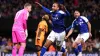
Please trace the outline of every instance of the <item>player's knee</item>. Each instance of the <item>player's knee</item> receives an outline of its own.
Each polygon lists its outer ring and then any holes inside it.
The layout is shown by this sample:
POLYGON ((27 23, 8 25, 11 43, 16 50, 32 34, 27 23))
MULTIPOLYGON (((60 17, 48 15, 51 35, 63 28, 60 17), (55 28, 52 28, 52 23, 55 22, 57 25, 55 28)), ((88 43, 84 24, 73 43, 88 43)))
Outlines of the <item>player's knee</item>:
POLYGON ((65 53, 64 52, 66 51, 65 48, 62 47, 61 50, 61 52, 65 53))
POLYGON ((41 47, 40 46, 36 46, 37 51, 40 51, 41 49, 41 47))
POLYGON ((76 48, 77 47, 77 43, 75 41, 72 45, 73 48, 76 48))
POLYGON ((47 48, 51 45, 52 41, 51 40, 47 40, 45 44, 43 45, 47 48))
POLYGON ((75 46, 75 44, 72 44, 73 49, 75 46))
POLYGON ((26 43, 21 43, 21 46, 25 48, 26 47, 26 43))
POLYGON ((41 49, 41 47, 38 47, 37 50, 40 51, 41 49))

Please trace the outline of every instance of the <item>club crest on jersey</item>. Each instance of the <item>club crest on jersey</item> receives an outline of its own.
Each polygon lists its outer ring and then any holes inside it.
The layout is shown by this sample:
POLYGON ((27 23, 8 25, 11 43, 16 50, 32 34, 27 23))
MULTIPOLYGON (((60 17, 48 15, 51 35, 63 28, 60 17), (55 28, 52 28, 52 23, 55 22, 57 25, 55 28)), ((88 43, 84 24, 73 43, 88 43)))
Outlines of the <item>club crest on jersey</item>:
POLYGON ((82 19, 79 20, 82 21, 82 19))
POLYGON ((58 15, 57 14, 55 15, 56 19, 58 19, 58 15))
POLYGON ((84 22, 79 22, 79 25, 82 25, 83 23, 84 22))

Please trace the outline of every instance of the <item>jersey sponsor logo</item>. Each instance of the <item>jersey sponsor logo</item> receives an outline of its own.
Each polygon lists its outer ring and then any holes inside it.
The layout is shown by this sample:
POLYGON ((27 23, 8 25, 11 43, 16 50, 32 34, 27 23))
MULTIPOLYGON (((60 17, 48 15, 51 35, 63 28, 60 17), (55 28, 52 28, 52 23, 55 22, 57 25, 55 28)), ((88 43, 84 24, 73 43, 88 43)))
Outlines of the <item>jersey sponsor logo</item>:
POLYGON ((57 14, 51 18, 54 20, 58 20, 58 14, 57 14))
POLYGON ((77 25, 81 25, 85 22, 82 21, 78 22, 76 20, 76 25, 79 26, 77 25))

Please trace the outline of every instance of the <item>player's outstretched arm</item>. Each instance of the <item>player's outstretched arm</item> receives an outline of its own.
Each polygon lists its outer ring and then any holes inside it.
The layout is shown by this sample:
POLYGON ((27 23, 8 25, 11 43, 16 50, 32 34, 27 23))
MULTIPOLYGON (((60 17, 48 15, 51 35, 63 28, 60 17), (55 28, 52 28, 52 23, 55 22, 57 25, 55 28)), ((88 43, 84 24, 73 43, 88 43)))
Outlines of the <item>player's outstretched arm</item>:
POLYGON ((50 10, 39 3, 37 2, 34 3, 38 4, 41 8, 42 6, 42 8, 46 13, 51 14, 50 10))
POLYGON ((41 7, 42 7, 42 4, 41 4, 37 2, 34 2, 41 7))
POLYGON ((63 4, 60 4, 61 8, 61 11, 62 9, 65 13, 65 16, 70 16, 70 13, 69 12, 63 4))
POLYGON ((65 6, 64 7, 66 15, 66 16, 70 16, 70 14, 68 10, 67 10, 65 6))
POLYGON ((91 36, 92 38, 91 30, 91 26, 90 22, 87 22, 88 27, 89 31, 90 38, 91 36))
POLYGON ((71 29, 72 25, 70 26, 67 28, 66 27, 66 32, 67 32, 71 29))
POLYGON ((68 33, 66 37, 64 38, 66 39, 73 33, 75 26, 75 19, 70 27, 71 27, 71 28, 68 33))
POLYGON ((73 33, 74 29, 75 28, 71 28, 66 37, 64 38, 66 39, 73 33))
POLYGON ((70 16, 70 14, 68 10, 66 10, 66 16, 70 16))

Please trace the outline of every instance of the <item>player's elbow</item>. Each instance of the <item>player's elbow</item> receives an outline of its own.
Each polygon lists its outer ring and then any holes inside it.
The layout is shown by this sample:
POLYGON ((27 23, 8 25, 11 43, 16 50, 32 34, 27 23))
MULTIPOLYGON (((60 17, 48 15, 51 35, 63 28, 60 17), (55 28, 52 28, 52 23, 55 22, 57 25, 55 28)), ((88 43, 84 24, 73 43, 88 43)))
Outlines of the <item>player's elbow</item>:
POLYGON ((90 28, 91 26, 90 22, 89 21, 88 23, 87 23, 90 28))
POLYGON ((72 27, 70 30, 71 34, 74 30, 72 27))
POLYGON ((41 46, 36 46, 37 51, 40 51, 41 50, 41 46))

